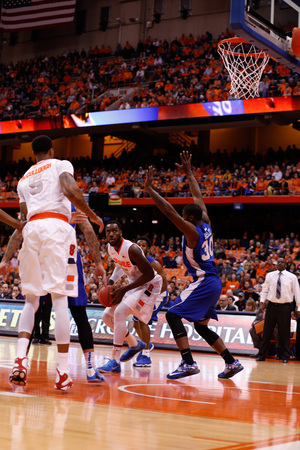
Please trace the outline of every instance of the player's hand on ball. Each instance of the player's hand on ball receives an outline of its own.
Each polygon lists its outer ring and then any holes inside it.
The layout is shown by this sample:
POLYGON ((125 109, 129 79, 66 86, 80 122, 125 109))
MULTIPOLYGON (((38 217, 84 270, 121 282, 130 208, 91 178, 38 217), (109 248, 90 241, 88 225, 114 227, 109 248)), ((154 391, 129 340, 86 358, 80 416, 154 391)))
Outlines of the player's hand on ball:
POLYGON ((123 297, 127 291, 128 290, 124 287, 121 287, 116 289, 113 294, 114 299, 112 303, 112 305, 116 305, 120 303, 121 302, 123 297))

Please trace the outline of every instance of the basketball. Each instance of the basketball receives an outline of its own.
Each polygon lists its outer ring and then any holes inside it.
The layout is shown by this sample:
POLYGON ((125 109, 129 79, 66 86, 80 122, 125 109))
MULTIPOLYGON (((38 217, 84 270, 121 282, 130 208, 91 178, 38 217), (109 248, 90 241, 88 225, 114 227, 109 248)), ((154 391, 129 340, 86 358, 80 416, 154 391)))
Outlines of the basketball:
POLYGON ((114 290, 114 287, 110 285, 106 286, 103 286, 98 292, 98 299, 101 304, 106 307, 107 307, 111 306, 112 302, 113 302, 114 298, 112 295, 114 290))

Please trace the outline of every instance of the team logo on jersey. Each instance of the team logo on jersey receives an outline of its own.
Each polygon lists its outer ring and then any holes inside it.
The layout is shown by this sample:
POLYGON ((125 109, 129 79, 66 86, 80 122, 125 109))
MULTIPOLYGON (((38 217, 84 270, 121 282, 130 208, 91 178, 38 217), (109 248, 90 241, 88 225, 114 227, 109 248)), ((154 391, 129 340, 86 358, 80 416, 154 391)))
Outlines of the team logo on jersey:
POLYGON ((124 261, 116 259, 118 258, 113 258, 113 259, 115 262, 117 264, 124 268, 129 268, 131 267, 131 263, 128 261, 124 261))
POLYGON ((205 240, 209 238, 211 235, 211 233, 208 229, 206 232, 206 229, 204 234, 205 240))

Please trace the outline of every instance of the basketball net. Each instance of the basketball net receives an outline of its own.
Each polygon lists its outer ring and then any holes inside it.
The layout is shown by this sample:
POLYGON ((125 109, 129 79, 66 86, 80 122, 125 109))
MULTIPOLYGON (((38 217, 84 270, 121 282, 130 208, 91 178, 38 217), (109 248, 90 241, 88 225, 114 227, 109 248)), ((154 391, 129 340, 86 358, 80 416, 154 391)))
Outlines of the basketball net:
POLYGON ((230 94, 237 99, 246 99, 259 97, 259 83, 261 79, 263 71, 267 64, 269 59, 269 55, 263 51, 259 51, 256 47, 245 40, 238 37, 221 40, 218 44, 218 52, 221 56, 224 64, 229 74, 231 82, 230 94))

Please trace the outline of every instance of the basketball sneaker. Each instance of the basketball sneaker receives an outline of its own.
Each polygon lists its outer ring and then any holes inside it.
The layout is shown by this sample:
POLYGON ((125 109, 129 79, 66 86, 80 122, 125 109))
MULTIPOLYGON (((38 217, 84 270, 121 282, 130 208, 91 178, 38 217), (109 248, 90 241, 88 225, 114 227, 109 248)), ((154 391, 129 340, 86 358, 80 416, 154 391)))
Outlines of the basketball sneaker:
POLYGON ((240 362, 236 359, 233 364, 225 364, 225 366, 224 371, 218 374, 218 378, 223 378, 227 379, 232 377, 236 374, 243 370, 244 368, 240 362))
POLYGON ((110 360, 109 360, 106 364, 96 369, 100 372, 106 373, 113 372, 118 373, 122 370, 121 369, 120 363, 119 363, 114 359, 110 360))
POLYGON ((18 358, 18 356, 15 360, 15 364, 12 369, 12 371, 9 375, 9 381, 14 384, 17 385, 25 386, 26 384, 27 375, 28 363, 28 357, 18 358))
POLYGON ((123 354, 120 358, 120 361, 123 362, 127 361, 131 359, 138 353, 144 349, 145 349, 146 345, 146 343, 139 339, 138 338, 138 343, 136 346, 132 347, 128 347, 128 348, 123 354))
POLYGON ((73 381, 69 373, 69 372, 64 373, 60 372, 59 368, 57 366, 56 371, 56 379, 55 386, 54 384, 55 389, 62 390, 64 391, 70 389, 73 385, 73 381))
POLYGON ((133 367, 138 367, 136 368, 145 367, 151 367, 152 362, 150 357, 142 354, 136 361, 133 365, 133 367))
POLYGON ((168 374, 167 377, 169 379, 176 379, 185 377, 190 376, 196 374, 198 374, 200 371, 196 362, 195 361, 192 365, 188 365, 185 361, 186 360, 182 360, 181 363, 176 370, 168 374))
POLYGON ((104 377, 99 373, 98 369, 87 369, 87 381, 91 383, 98 382, 100 382, 105 381, 104 377))
MULTIPOLYGON (((137 356, 136 361, 138 361, 143 355, 143 351, 141 351, 137 356)), ((149 346, 149 351, 151 352, 154 348, 154 344, 152 343, 150 343, 149 346)))

